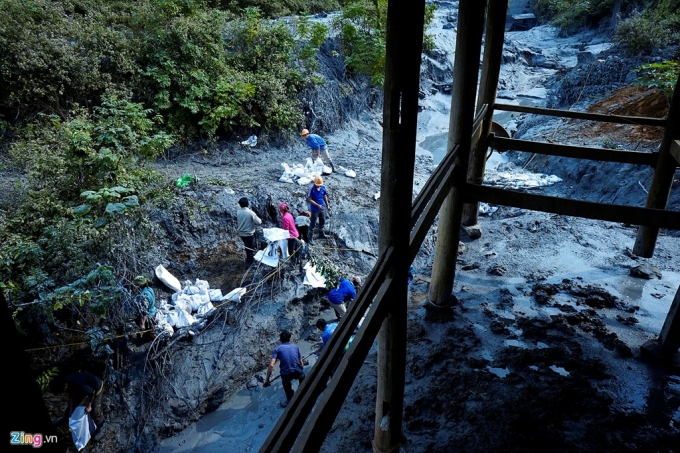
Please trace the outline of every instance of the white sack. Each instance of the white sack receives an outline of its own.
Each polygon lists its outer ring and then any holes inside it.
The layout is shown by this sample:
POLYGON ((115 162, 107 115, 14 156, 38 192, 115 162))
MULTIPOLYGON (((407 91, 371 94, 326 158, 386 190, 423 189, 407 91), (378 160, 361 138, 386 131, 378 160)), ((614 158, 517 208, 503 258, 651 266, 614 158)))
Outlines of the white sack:
POLYGON ((308 261, 304 267, 305 271, 305 275, 303 283, 304 285, 308 285, 316 288, 320 288, 325 287, 325 277, 316 271, 316 266, 312 266, 308 261))
POLYGON ((223 300, 223 296, 220 288, 216 289, 211 289, 208 291, 209 297, 211 302, 221 301, 223 300))
POLYGON ((245 294, 246 290, 246 288, 236 288, 224 296, 223 300, 228 300, 236 302, 240 302, 240 298, 245 294))
POLYGON ((284 239, 290 239, 290 232, 286 230, 279 228, 263 228, 263 234, 264 238, 269 242, 275 242, 284 239))
POLYGON ((197 278, 195 282, 195 286, 196 286, 201 290, 206 290, 210 289, 210 286, 208 282, 204 280, 201 280, 197 278))
POLYGON ((78 451, 82 450, 87 445, 96 426, 86 411, 86 406, 78 406, 71 415, 69 419, 69 427, 72 434, 73 442, 78 451))
POLYGON ((155 269, 155 273, 158 278, 166 285, 175 292, 179 292, 183 289, 178 279, 166 270, 162 265, 158 265, 155 269))
POLYGON ((277 267, 279 262, 278 254, 276 252, 276 246, 271 243, 267 245, 264 251, 262 249, 255 254, 254 259, 263 263, 271 267, 277 267))
POLYGON ((197 312, 197 316, 201 316, 200 317, 209 315, 215 308, 213 304, 209 301, 205 303, 204 303, 199 307, 198 308, 197 312))

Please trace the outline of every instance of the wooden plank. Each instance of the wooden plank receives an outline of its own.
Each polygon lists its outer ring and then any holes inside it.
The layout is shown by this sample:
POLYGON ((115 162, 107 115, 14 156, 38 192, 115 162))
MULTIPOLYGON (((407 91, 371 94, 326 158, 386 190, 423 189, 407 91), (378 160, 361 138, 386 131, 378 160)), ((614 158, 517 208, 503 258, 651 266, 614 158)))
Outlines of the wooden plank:
POLYGON ((451 165, 447 167, 441 183, 432 194, 428 195, 426 199, 427 205, 419 217, 415 219, 415 224, 412 228, 409 249, 409 261, 412 262, 415 258, 420 248, 442 205, 444 200, 451 190, 453 186, 453 176, 456 169, 451 165))
POLYGON ((512 150, 528 152, 545 155, 558 156, 599 161, 655 166, 658 158, 658 153, 648 153, 626 150, 616 150, 601 148, 566 145, 562 145, 550 143, 498 137, 491 135, 489 139, 489 146, 495 149, 502 150, 512 150))
MULTIPOLYGON (((386 297, 394 281, 388 278, 382 282, 376 298, 376 303, 372 304, 360 328, 346 353, 341 354, 340 362, 327 387, 321 396, 312 416, 301 432, 300 439, 291 451, 298 453, 315 453, 321 451, 321 446, 353 384, 379 332, 389 308, 389 303, 379 303, 378 300, 387 302, 386 297)), ((337 334, 335 330, 326 347, 330 347, 332 341, 336 340, 337 346, 343 349, 346 343, 336 339, 337 334)), ((331 371, 335 362, 330 362, 326 365, 331 371)), ((319 366, 319 361, 315 366, 319 366)))
POLYGON ((667 123, 667 119, 663 118, 635 117, 631 116, 611 115, 555 109, 553 109, 496 103, 493 107, 497 110, 552 116, 611 123, 654 126, 664 127, 667 123))
POLYGON ((675 158, 676 162, 676 163, 680 165, 680 140, 675 140, 671 145, 670 151, 671 155, 675 158))
MULTIPOLYGON (((484 18, 487 1, 470 1, 459 3, 458 25, 453 73, 453 84, 447 151, 452 150, 456 144, 461 146, 453 178, 464 183, 467 178, 467 172, 471 147, 475 141, 472 137, 478 80, 478 71, 484 25, 484 18)), ((454 182, 454 187, 442 204, 439 220, 436 248, 433 260, 430 286, 427 297, 431 303, 443 307, 451 305, 454 280, 462 214, 464 203, 463 196, 454 182)))
POLYGON ((663 355, 668 356, 674 355, 680 349, 680 287, 675 296, 662 328, 659 340, 660 347, 663 355))
POLYGON ((457 144, 452 151, 447 153, 434 172, 427 181, 414 200, 411 211, 410 228, 413 229, 418 221, 433 195, 441 185, 446 175, 452 167, 460 148, 457 144))
MULTIPOLYGON (((649 188, 645 205, 646 208, 661 209, 666 208, 676 172, 677 162, 675 158, 671 153, 672 144, 680 138, 680 73, 678 77, 668 111, 668 120, 658 151, 659 156, 649 188)), ((632 252, 641 257, 649 258, 653 256, 659 232, 659 228, 643 226, 638 229, 635 243, 632 252)))
POLYGON ((380 254, 376 263, 365 283, 359 291, 356 299, 336 328, 333 335, 322 352, 317 362, 299 388, 260 449, 260 453, 286 452, 291 450, 304 424, 315 405, 320 394, 324 391, 326 384, 337 361, 341 359, 344 352, 344 348, 361 319, 373 303, 380 304, 381 300, 376 297, 381 290, 394 261, 394 251, 392 247, 380 254))
MULTIPOLYGON (((487 106, 494 103, 496 99, 504 44, 506 17, 508 9, 508 0, 490 0, 487 9, 482 67, 477 98, 477 102, 487 106)), ((488 149, 487 139, 492 126, 493 113, 489 109, 488 116, 485 117, 479 140, 472 145, 467 172, 467 179, 472 183, 479 184, 483 183, 488 149)), ((474 225, 478 223, 479 205, 476 203, 463 205, 462 225, 474 225)))
POLYGON ((519 208, 563 215, 636 225, 652 226, 671 229, 680 229, 680 212, 657 209, 598 203, 540 195, 514 191, 486 186, 466 184, 465 194, 470 200, 519 208))

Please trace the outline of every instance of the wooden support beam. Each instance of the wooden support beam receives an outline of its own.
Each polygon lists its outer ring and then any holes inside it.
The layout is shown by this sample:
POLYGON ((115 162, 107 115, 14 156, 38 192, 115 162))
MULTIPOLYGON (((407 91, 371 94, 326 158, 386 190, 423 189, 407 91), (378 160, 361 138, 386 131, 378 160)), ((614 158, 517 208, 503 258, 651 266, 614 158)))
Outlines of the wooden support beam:
POLYGON ((675 140, 671 145, 670 152, 676 161, 676 164, 680 164, 680 140, 675 140))
POLYGON ((680 212, 630 206, 607 204, 560 198, 514 191, 486 186, 481 186, 468 184, 465 192, 471 201, 485 202, 518 208, 584 218, 637 225, 643 225, 674 229, 680 229, 680 212))
MULTIPOLYGON (((677 163, 670 151, 672 142, 680 139, 680 74, 675 86, 668 114, 666 128, 659 148, 658 159, 649 189, 645 207, 655 209, 665 209, 670 193, 676 169, 677 163)), ((633 249, 633 253, 639 256, 648 258, 653 256, 659 231, 658 227, 652 227, 644 226, 639 229, 633 249)))
POLYGON ((404 211, 409 212, 412 200, 417 128, 419 86, 425 11, 425 0, 414 0, 406 2, 399 0, 389 0, 387 15, 385 80, 383 115, 383 141, 381 174, 380 225, 378 243, 381 253, 390 247, 394 248, 394 266, 387 276, 394 281, 385 294, 386 316, 378 337, 376 402, 373 447, 375 453, 398 451, 403 439, 402 422, 403 418, 407 339, 404 333, 407 328, 408 269, 411 263, 407 258, 410 235, 409 223, 403 220, 404 211))
MULTIPOLYGON (((326 361, 321 374, 330 376, 336 363, 340 362, 331 379, 321 396, 312 416, 300 434, 300 441, 296 443, 292 451, 296 453, 316 453, 320 451, 327 434, 330 430, 334 421, 356 378, 390 309, 388 294, 395 281, 387 277, 382 283, 377 294, 376 299, 384 302, 372 304, 348 351, 333 361, 326 361)), ((330 348, 332 341, 336 351, 344 348, 350 338, 343 339, 335 331, 325 348, 330 348)), ((315 367, 320 365, 318 361, 315 367)))
POLYGON ((512 150, 528 152, 545 155, 558 156, 599 161, 616 162, 622 163, 655 166, 657 161, 658 153, 647 153, 635 151, 623 150, 616 150, 601 148, 566 145, 498 137, 491 135, 488 141, 490 147, 500 150, 512 150))
MULTIPOLYGON (((495 102, 501 66, 504 40, 506 16, 508 8, 508 0, 490 0, 487 10, 485 43, 481 76, 478 97, 478 102, 486 106, 491 105, 495 102)), ((468 182, 475 184, 482 184, 484 177, 488 145, 486 140, 491 129, 493 110, 489 108, 481 132, 481 138, 472 149, 467 172, 468 182)), ((463 205, 462 225, 474 225, 478 223, 479 203, 463 205)), ((482 106, 478 104, 478 113, 482 106)))
POLYGON ((667 125, 667 119, 663 118, 636 117, 628 116, 599 114, 595 113, 579 112, 566 110, 552 109, 497 103, 492 107, 496 110, 542 115, 594 121, 621 124, 642 125, 663 127, 667 125))
MULTIPOLYGON (((388 273, 394 263, 394 248, 390 248, 380 255, 374 267, 359 292, 355 301, 339 323, 316 363, 296 392, 293 398, 260 449, 260 453, 270 453, 287 452, 291 450, 310 414, 317 404, 318 397, 323 392, 337 362, 342 359, 345 346, 353 334, 361 319, 373 303, 383 305, 391 301, 382 302, 382 298, 378 294, 384 294, 388 273)), ((348 375, 339 372, 334 375, 343 380, 353 381, 354 376, 348 375)), ((309 441, 308 437, 300 437, 300 443, 305 446, 309 441)), ((309 423, 319 422, 318 417, 312 416, 309 423)), ((353 372, 359 372, 357 367, 353 372)))
POLYGON ((680 288, 679 286, 666 318, 659 337, 659 342, 662 355, 669 357, 677 353, 680 347, 680 288))
MULTIPOLYGON (((486 1, 465 0, 459 3, 458 27, 456 41, 451 108, 447 152, 452 152, 456 145, 461 145, 456 161, 453 178, 462 182, 466 180, 471 145, 479 62, 486 1)), ((443 204, 439 222, 437 242, 432 270, 432 277, 428 295, 429 302, 437 306, 451 306, 452 296, 463 206, 463 198, 459 189, 453 188, 443 204)))

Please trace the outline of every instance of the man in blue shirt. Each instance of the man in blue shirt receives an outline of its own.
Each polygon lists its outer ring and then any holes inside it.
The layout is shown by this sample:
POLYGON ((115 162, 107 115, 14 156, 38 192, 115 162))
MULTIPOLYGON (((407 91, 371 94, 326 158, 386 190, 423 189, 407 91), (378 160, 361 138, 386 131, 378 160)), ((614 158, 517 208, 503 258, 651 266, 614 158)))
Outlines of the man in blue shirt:
POLYGON ((280 360, 280 374, 283 388, 287 398, 285 402, 280 404, 285 408, 292 398, 294 394, 292 387, 292 380, 297 379, 300 385, 306 376, 303 370, 304 363, 298 346, 290 342, 291 338, 291 333, 287 331, 283 331, 280 335, 281 344, 273 351, 271 361, 267 371, 264 387, 268 387, 271 385, 270 381, 270 377, 275 365, 276 361, 280 360))
POLYGON ((316 134, 312 134, 306 129, 301 130, 301 136, 305 139, 308 145, 311 149, 312 157, 312 161, 314 161, 321 156, 327 163, 331 168, 334 173, 335 171, 334 165, 330 156, 328 152, 328 148, 326 143, 323 138, 316 134))
POLYGON ((355 285, 360 285, 360 277, 354 276, 349 280, 340 277, 338 287, 333 289, 329 292, 328 299, 331 305, 335 311, 339 320, 346 312, 346 302, 353 301, 356 295, 355 285))
POLYGON ((310 205, 311 216, 309 232, 309 244, 313 243, 314 230, 318 219, 319 227, 319 238, 326 238, 323 229, 325 222, 325 213, 327 209, 330 213, 331 208, 329 202, 326 188, 323 184, 323 178, 317 175, 314 179, 314 184, 308 189, 307 200, 310 205))
POLYGON ((338 324, 336 323, 328 323, 324 318, 319 318, 316 323, 317 328, 322 331, 321 340, 322 340, 322 344, 319 350, 319 352, 324 348, 338 324))

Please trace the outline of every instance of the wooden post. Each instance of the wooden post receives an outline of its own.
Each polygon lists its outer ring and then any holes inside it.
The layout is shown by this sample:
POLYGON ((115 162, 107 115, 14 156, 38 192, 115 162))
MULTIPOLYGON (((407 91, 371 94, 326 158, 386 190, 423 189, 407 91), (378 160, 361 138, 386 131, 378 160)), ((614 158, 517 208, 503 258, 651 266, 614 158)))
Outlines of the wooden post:
POLYGON ((662 354, 667 357, 675 354, 680 349, 680 288, 679 286, 666 318, 659 337, 659 342, 662 354))
POLYGON ((386 43, 386 60, 384 97, 379 246, 381 253, 393 245, 395 252, 395 265, 387 276, 395 281, 386 297, 390 302, 390 310, 378 336, 378 367, 374 438, 373 447, 375 452, 397 452, 402 441, 403 400, 405 380, 407 313, 407 274, 409 265, 408 256, 410 236, 410 224, 407 220, 410 214, 412 200, 418 106, 419 81, 423 36, 425 0, 410 1, 390 0, 388 6, 386 43))
MULTIPOLYGON (((659 155, 647 198, 646 207, 660 209, 666 208, 676 169, 676 162, 670 151, 671 145, 674 140, 680 139, 680 75, 674 90, 669 111, 665 131, 659 149, 659 155)), ((639 227, 633 251, 638 256, 649 258, 653 256, 659 231, 658 227, 644 227, 639 227)))
POLYGON ((460 156, 454 163, 457 168, 452 190, 445 200, 441 210, 431 283, 428 298, 434 306, 447 306, 451 305, 463 205, 463 195, 456 185, 465 182, 469 159, 480 53, 486 1, 468 0, 460 0, 459 5, 458 28, 455 55, 451 109, 447 151, 451 152, 456 144, 460 145, 460 156))
MULTIPOLYGON (((479 89, 477 111, 485 104, 490 105, 482 129, 481 138, 472 152, 470 158, 468 173, 468 181, 472 184, 482 184, 485 170, 486 156, 488 145, 487 138, 491 129, 493 114, 493 105, 495 101, 500 71, 504 39, 506 15, 508 7, 508 0, 490 0, 487 13, 486 24, 486 36, 480 86, 479 89)), ((463 225, 474 225, 478 223, 479 203, 464 204, 462 221, 463 225)))

